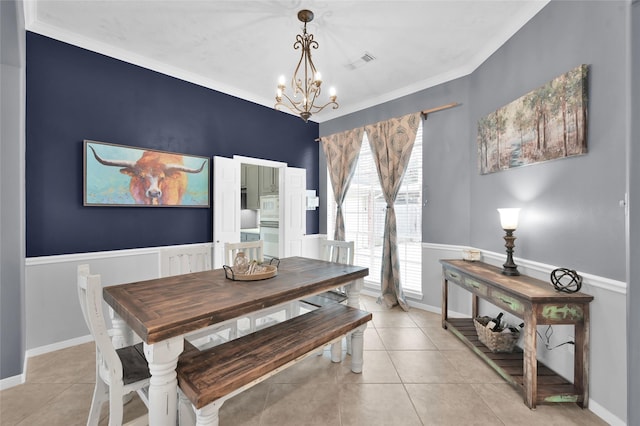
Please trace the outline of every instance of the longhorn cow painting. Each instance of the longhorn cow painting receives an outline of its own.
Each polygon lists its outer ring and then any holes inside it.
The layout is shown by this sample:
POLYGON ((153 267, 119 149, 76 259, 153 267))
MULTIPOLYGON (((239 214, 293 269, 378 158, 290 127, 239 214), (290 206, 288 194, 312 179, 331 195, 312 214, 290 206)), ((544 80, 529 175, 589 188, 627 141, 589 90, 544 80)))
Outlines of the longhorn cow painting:
POLYGON ((84 206, 152 206, 209 207, 209 158, 125 146, 85 140, 84 145, 84 206))

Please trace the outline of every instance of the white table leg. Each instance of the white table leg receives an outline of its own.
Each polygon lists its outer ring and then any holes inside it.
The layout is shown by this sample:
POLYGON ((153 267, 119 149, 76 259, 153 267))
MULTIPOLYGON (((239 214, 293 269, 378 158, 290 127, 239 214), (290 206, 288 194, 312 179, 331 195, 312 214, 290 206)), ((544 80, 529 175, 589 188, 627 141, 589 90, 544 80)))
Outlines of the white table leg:
POLYGON ((353 373, 361 373, 363 368, 363 344, 364 342, 363 337, 364 331, 368 325, 365 323, 352 332, 351 337, 352 352, 351 357, 352 357, 351 364, 351 369, 353 373))
POLYGON ((148 362, 151 375, 149 390, 149 424, 155 426, 175 426, 177 414, 177 377, 176 370, 178 358, 184 347, 183 335, 149 345, 145 343, 144 348, 145 355, 148 362))
MULTIPOLYGON (((361 278, 354 281, 345 286, 346 293, 348 298, 347 301, 347 305, 355 308, 360 309, 360 293, 364 286, 364 278, 361 278)), ((346 338, 347 348, 347 354, 352 355, 352 334, 348 334, 346 338)))
POLYGON ((336 363, 341 362, 342 358, 342 340, 337 341, 331 344, 331 358, 332 362, 336 363))
POLYGON ((345 286, 346 290, 347 298, 347 305, 355 308, 360 309, 360 292, 364 286, 364 279, 360 278, 352 282, 345 286))

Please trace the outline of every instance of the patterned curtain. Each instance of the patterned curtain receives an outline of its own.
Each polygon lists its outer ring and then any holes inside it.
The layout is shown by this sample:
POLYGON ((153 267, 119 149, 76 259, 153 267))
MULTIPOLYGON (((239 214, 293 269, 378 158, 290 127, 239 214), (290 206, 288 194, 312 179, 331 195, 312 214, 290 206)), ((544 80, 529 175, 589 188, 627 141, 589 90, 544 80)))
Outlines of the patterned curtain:
POLYGON ((345 234, 344 219, 342 211, 342 205, 355 171, 363 137, 364 129, 359 128, 321 138, 320 137, 326 158, 337 208, 334 237, 334 240, 345 241, 345 234))
POLYGON ((399 303, 403 310, 408 311, 409 307, 403 293, 400 278, 400 270, 397 249, 397 230, 395 209, 394 205, 409 161, 420 121, 420 112, 366 126, 365 128, 376 165, 378 175, 387 205, 385 219, 381 275, 381 295, 377 302, 389 308, 399 303))

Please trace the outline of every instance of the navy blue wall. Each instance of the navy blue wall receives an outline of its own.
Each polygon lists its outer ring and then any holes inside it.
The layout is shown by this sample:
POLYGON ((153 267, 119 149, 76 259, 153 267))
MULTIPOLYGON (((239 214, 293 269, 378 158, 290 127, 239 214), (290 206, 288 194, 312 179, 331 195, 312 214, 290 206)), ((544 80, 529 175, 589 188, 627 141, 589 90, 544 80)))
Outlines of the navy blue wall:
MULTIPOLYGON (((318 189, 318 125, 241 99, 32 33, 27 33, 26 172, 26 257, 206 242, 212 241, 212 208, 84 207, 82 197, 83 162, 81 142, 85 139, 210 157, 240 155, 286 162, 289 166, 307 169, 307 188, 318 189)), ((318 210, 307 212, 307 234, 318 233, 318 210)))

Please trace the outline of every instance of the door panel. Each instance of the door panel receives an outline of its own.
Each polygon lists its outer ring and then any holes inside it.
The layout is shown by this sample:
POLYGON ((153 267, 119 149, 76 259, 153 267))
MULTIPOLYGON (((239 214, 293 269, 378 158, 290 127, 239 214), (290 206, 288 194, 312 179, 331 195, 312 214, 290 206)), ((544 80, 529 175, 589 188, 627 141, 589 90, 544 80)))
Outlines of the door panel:
POLYGON ((214 268, 221 268, 224 263, 224 242, 240 242, 240 163, 230 158, 214 156, 213 209, 213 250, 214 268))
POLYGON ((280 248, 284 250, 284 257, 302 255, 302 241, 306 231, 306 169, 287 167, 280 170, 284 173, 284 197, 280 198, 284 200, 284 216, 281 220, 281 227, 283 227, 283 243, 280 248))

